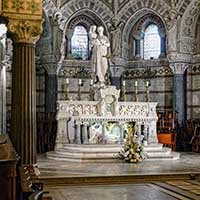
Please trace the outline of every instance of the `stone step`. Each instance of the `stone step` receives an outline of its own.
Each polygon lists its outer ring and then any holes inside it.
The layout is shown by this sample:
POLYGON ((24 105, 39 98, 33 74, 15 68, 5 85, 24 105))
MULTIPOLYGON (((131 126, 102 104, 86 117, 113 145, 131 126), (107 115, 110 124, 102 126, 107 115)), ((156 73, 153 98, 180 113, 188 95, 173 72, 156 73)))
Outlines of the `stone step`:
POLYGON ((180 153, 176 152, 171 152, 170 154, 162 155, 157 154, 151 155, 147 155, 147 159, 146 160, 148 161, 152 161, 156 160, 154 161, 163 160, 176 160, 180 158, 180 153))
POLYGON ((46 153, 48 159, 58 160, 62 161, 77 162, 123 162, 125 161, 121 160, 118 158, 114 156, 95 157, 82 157, 80 158, 72 156, 74 155, 69 155, 69 156, 65 154, 59 154, 54 151, 51 151, 46 153))
MULTIPOLYGON (((76 144, 67 144, 69 145, 65 145, 64 148, 66 151, 75 152, 89 152, 87 153, 94 152, 119 152, 121 150, 122 146, 123 145, 117 144, 102 144, 90 145, 92 144, 87 145, 81 144, 82 145, 76 144)), ((144 151, 146 152, 150 152, 161 151, 163 149, 163 145, 161 144, 152 144, 150 145, 144 146, 144 151)))
MULTIPOLYGON (((122 145, 108 145, 110 144, 102 145, 83 145, 73 144, 69 144, 64 146, 64 148, 58 149, 54 151, 48 152, 47 153, 47 158, 57 160, 69 161, 74 162, 114 162, 118 161, 119 162, 121 161, 118 156, 118 154, 121 149, 122 145)), ((145 160, 174 160, 179 158, 180 154, 175 152, 172 152, 170 148, 163 147, 163 145, 161 144, 153 144, 144 147, 144 151, 145 151, 147 155, 147 159, 145 160)))
POLYGON ((55 153, 64 155, 67 157, 81 158, 98 158, 96 159, 101 158, 110 158, 117 157, 119 151, 115 151, 109 152, 111 151, 105 152, 91 152, 93 151, 89 152, 73 152, 67 151, 64 149, 58 149, 60 150, 56 150, 55 153))

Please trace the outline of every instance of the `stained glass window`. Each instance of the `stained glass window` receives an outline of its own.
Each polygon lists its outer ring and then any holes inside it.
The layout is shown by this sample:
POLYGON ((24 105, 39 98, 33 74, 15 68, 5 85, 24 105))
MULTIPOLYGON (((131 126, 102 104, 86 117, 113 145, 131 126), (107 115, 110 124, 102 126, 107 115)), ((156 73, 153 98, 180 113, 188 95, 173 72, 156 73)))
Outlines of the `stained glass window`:
POLYGON ((71 49, 72 57, 77 59, 81 59, 85 60, 88 59, 89 55, 89 42, 88 35, 87 31, 85 27, 81 25, 79 25, 75 27, 73 35, 71 41, 71 49))
POLYGON ((144 59, 155 59, 159 58, 160 53, 161 49, 161 41, 159 33, 158 28, 155 24, 151 24, 147 26, 144 32, 143 48, 140 48, 143 50, 142 54, 144 59))

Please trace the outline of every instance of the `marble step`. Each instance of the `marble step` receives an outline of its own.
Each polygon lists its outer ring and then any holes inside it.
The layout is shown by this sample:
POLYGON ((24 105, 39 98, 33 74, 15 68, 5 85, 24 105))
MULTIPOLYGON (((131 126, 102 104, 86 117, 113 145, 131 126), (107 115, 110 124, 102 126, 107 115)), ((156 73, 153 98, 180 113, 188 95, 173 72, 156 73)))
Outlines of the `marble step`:
POLYGON ((63 154, 58 154, 58 153, 54 151, 51 151, 46 153, 48 159, 58 160, 62 161, 77 162, 124 162, 124 161, 119 159, 117 156, 112 156, 114 155, 108 156, 109 155, 102 157, 103 156, 99 157, 83 157, 79 158, 72 155, 73 154, 69 155, 63 154))
POLYGON ((104 145, 102 144, 92 145, 88 145, 80 144, 82 145, 76 144, 67 144, 69 145, 65 145, 63 149, 67 150, 65 151, 76 152, 81 152, 81 153, 85 152, 86 153, 97 152, 101 153, 100 152, 104 153, 105 152, 110 152, 112 153, 119 152, 122 146, 123 145, 115 144, 117 145, 113 144, 108 144, 104 145))
POLYGON ((97 152, 99 151, 93 152, 95 151, 87 152, 75 152, 67 151, 64 149, 60 149, 55 151, 57 154, 61 154, 66 156, 67 157, 82 158, 97 158, 95 159, 101 158, 99 159, 104 158, 110 158, 117 157, 119 151, 115 151, 109 152, 111 151, 105 152, 97 152))
MULTIPOLYGON (((101 144, 91 145, 86 145, 80 144, 82 145, 76 144, 68 144, 64 146, 64 149, 71 152, 89 152, 87 153, 94 152, 119 152, 122 147, 122 145, 118 144, 101 144)), ((152 144, 150 145, 144 146, 144 150, 145 152, 149 152, 162 151, 163 147, 163 145, 161 144, 152 144)))
MULTIPOLYGON (((57 160, 69 161, 74 162, 112 162, 121 161, 118 157, 118 153, 120 150, 122 146, 120 145, 108 145, 110 144, 102 145, 85 145, 71 144, 67 144, 69 145, 65 145, 65 147, 51 152, 47 152, 47 158, 57 160)), ((172 152, 170 148, 163 147, 161 144, 154 144, 146 146, 145 145, 144 149, 147 155, 147 159, 145 160, 174 160, 179 158, 180 154, 175 152, 172 152)))
POLYGON ((148 155, 147 153, 147 157, 146 159, 147 161, 151 161, 166 160, 176 160, 180 158, 180 153, 176 152, 171 152, 170 154, 166 154, 164 155, 160 154, 160 155, 155 153, 154 155, 152 154, 148 155))

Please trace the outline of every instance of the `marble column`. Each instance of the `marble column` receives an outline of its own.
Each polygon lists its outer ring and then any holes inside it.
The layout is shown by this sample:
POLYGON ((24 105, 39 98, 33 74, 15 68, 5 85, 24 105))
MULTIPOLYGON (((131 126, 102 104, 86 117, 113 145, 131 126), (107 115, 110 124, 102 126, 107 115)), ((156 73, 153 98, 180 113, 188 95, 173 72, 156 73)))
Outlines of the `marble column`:
POLYGON ((11 138, 15 148, 17 152, 21 158, 21 164, 32 164, 36 163, 36 87, 35 56, 35 44, 38 39, 42 31, 42 20, 38 20, 31 21, 14 19, 9 21, 8 26, 8 30, 13 36, 14 42, 12 74, 12 108, 11 131, 11 138))
POLYGON ((123 144, 124 142, 124 122, 120 122, 119 124, 120 128, 120 135, 119 144, 123 144))
POLYGON ((188 65, 187 63, 172 63, 174 64, 170 64, 170 68, 172 69, 174 74, 173 83, 173 111, 178 113, 178 121, 180 126, 183 126, 186 116, 186 106, 185 108, 186 102, 186 85, 185 70, 187 69, 188 65))
POLYGON ((46 70, 47 72, 45 78, 45 105, 46 107, 45 112, 47 113, 52 112, 50 113, 55 113, 56 111, 57 92, 57 80, 56 69, 57 69, 56 65, 50 65, 46 70))
POLYGON ((75 136, 75 140, 74 138, 76 144, 81 144, 81 122, 76 122, 75 136))
POLYGON ((83 142, 84 144, 88 144, 88 127, 89 123, 88 122, 84 122, 83 125, 83 142))

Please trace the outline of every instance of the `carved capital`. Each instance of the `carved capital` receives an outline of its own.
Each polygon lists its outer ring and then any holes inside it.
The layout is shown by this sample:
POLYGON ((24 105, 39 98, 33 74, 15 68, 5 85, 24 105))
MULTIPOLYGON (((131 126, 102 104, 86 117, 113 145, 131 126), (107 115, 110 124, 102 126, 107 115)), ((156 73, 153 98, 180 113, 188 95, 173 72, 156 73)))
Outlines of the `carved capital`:
POLYGON ((41 33, 42 33, 42 20, 37 20, 32 21, 32 20, 13 19, 9 19, 8 27, 8 31, 12 33, 14 37, 15 42, 18 43, 26 43, 35 44, 39 38, 41 33))
POLYGON ((172 70, 174 74, 184 74, 185 70, 189 67, 189 64, 187 63, 172 63, 171 62, 170 67, 172 70))

